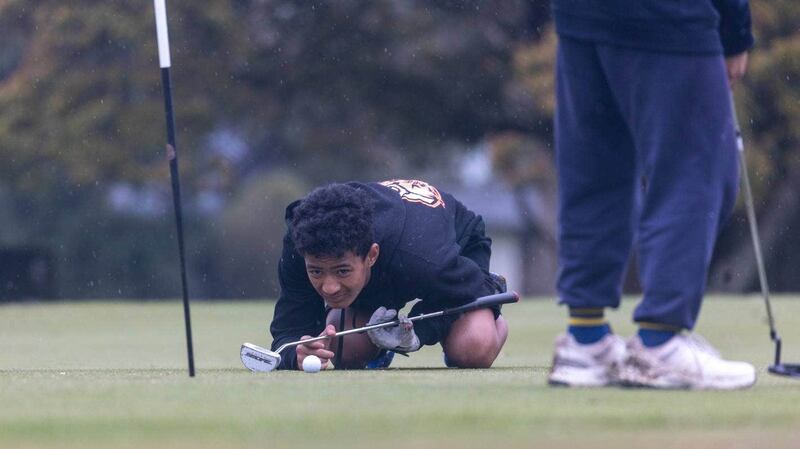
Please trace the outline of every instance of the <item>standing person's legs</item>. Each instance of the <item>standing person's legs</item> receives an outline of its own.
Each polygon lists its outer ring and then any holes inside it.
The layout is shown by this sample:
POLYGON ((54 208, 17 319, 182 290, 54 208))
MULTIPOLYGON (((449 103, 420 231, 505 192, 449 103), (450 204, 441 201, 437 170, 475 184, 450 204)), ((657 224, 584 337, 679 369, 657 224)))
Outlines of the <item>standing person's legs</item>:
POLYGON ((644 296, 633 317, 640 327, 639 333, 628 341, 626 359, 620 370, 619 379, 623 384, 661 388, 721 389, 745 388, 755 383, 755 370, 749 363, 724 361, 711 346, 693 336, 679 333, 682 329, 691 330, 695 325, 705 288, 707 272, 718 231, 735 200, 738 172, 732 114, 724 65, 721 56, 655 54, 611 47, 601 47, 599 52, 622 112, 634 136, 643 184, 643 200, 638 229, 640 270, 644 296))
POLYGON ((639 323, 676 330, 693 328, 699 311, 706 283, 706 275, 719 229, 735 202, 738 178, 735 139, 725 67, 721 56, 658 54, 606 46, 600 48, 600 54, 622 112, 632 132, 640 163, 640 172, 643 182, 643 202, 638 227, 638 243, 641 281, 645 296, 636 310, 634 318, 639 323))
POLYGON ((558 336, 549 381, 552 385, 583 386, 602 386, 614 381, 614 370, 624 354, 624 344, 620 338, 613 335, 604 318, 604 308, 618 307, 621 297, 621 285, 633 238, 637 183, 635 153, 631 136, 612 93, 594 44, 561 38, 559 43, 556 78, 557 88, 557 104, 555 126, 559 197, 559 269, 557 286, 560 302, 568 306, 570 315, 568 333, 558 336))
POLYGON ((558 179, 559 221, 559 269, 557 287, 560 301, 574 308, 618 307, 621 296, 621 282, 632 243, 636 180, 635 171, 635 154, 630 135, 610 90, 594 45, 562 38, 559 43, 557 66, 557 103, 555 129, 558 179))

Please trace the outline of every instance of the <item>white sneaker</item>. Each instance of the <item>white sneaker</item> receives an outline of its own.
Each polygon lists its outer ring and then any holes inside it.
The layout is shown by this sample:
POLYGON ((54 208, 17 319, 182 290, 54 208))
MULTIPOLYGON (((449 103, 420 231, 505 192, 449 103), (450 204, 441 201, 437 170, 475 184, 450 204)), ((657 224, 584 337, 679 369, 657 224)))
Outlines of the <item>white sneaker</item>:
POLYGON ((597 387, 617 384, 619 366, 624 361, 626 353, 626 347, 623 339, 613 334, 608 334, 596 343, 588 344, 579 344, 570 333, 560 334, 556 339, 553 362, 548 379, 549 384, 555 386, 590 387, 597 387))
POLYGON ((649 348, 644 346, 638 336, 631 337, 627 344, 628 356, 620 372, 620 383, 626 386, 647 387, 665 389, 714 389, 725 390, 751 387, 755 382, 756 376, 754 367, 748 363, 723 360, 715 349, 699 336, 692 334, 678 334, 662 345, 649 348))

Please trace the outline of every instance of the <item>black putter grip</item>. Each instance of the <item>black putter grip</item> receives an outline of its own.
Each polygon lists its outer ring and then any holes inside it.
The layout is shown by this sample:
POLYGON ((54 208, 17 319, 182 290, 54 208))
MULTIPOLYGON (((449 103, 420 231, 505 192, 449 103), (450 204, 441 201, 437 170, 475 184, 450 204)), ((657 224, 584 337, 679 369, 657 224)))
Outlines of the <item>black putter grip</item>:
POLYGON ((496 305, 518 302, 520 298, 518 293, 511 291, 492 295, 484 296, 464 305, 443 310, 443 315, 447 315, 461 313, 496 305))

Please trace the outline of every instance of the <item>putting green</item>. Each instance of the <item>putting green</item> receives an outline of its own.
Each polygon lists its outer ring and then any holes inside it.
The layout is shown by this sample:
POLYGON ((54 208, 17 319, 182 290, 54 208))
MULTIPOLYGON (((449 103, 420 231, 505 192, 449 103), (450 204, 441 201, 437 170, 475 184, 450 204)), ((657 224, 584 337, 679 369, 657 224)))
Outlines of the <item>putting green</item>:
MULTIPOLYGON (((711 297, 705 302, 698 330, 728 358, 750 361, 759 368, 759 382, 750 390, 731 392, 675 392, 613 389, 575 390, 550 388, 544 385, 554 335, 563 329, 565 311, 549 301, 528 299, 503 309, 512 331, 507 345, 492 370, 443 370, 439 347, 428 347, 408 358, 396 357, 393 369, 376 372, 277 372, 256 375, 245 370, 237 359, 239 346, 244 340, 267 346, 272 302, 197 302, 192 309, 197 377, 187 377, 182 309, 178 301, 130 303, 91 302, 0 306, 0 448, 126 448, 315 447, 338 448, 450 448, 606 447, 675 448, 800 447, 800 381, 769 376, 765 371, 772 355, 763 305, 757 297, 711 297)), ((800 299, 776 296, 774 307, 779 331, 783 332, 786 361, 800 362, 800 299)), ((622 309, 608 315, 617 333, 630 335, 633 301, 626 301, 622 309)))

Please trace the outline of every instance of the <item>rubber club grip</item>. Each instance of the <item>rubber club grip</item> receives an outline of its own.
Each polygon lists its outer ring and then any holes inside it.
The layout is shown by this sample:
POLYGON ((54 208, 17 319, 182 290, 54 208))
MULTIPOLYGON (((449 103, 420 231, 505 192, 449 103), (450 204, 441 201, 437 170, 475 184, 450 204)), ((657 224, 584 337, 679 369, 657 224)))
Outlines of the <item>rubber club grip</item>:
POLYGON ((518 293, 512 291, 510 292, 501 293, 480 297, 473 301, 464 305, 443 310, 443 315, 447 315, 461 313, 496 305, 518 302, 520 298, 518 293))

